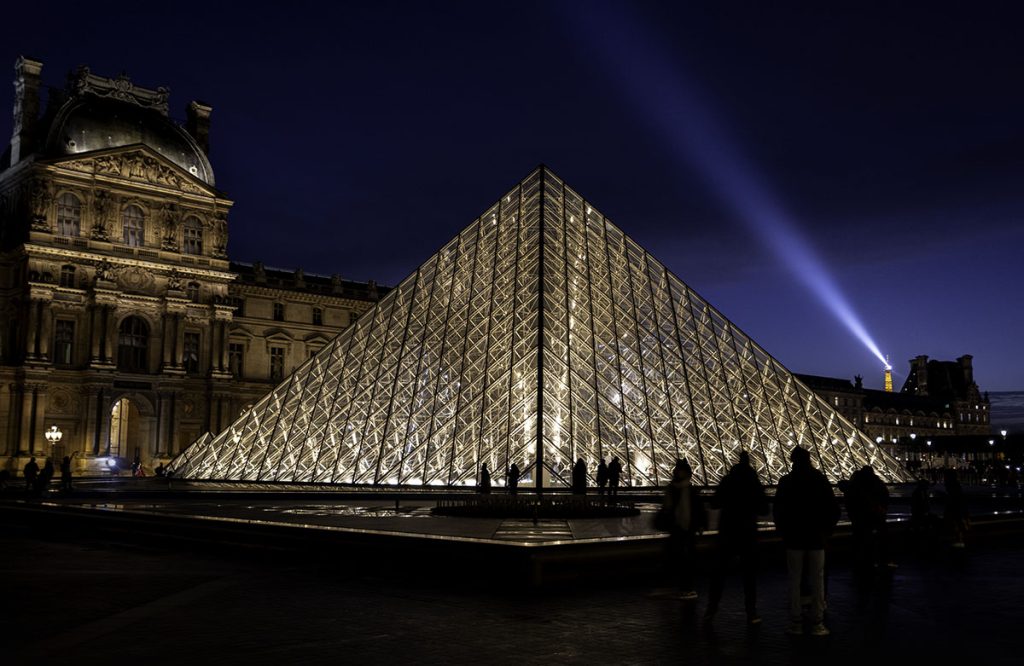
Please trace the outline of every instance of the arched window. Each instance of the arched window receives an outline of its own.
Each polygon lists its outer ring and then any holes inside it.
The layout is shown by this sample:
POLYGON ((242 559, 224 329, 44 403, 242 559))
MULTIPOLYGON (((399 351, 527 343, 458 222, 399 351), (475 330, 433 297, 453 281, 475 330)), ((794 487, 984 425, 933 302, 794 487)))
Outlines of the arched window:
POLYGON ((122 214, 123 238, 125 244, 132 247, 142 247, 144 244, 144 215, 142 209, 135 205, 129 205, 124 210, 122 214))
POLYGON ((73 265, 62 265, 60 273, 59 285, 62 287, 75 288, 75 278, 76 270, 73 265))
POLYGON ((66 192, 59 197, 57 201, 57 233, 59 236, 76 237, 80 234, 81 207, 81 202, 75 195, 66 192))
POLYGON ((120 325, 118 343, 118 368, 126 371, 143 372, 147 371, 149 327, 145 321, 139 317, 131 316, 123 320, 120 325))
POLYGON ((183 253, 191 255, 201 255, 203 250, 202 223, 195 217, 189 217, 184 221, 183 228, 183 253))

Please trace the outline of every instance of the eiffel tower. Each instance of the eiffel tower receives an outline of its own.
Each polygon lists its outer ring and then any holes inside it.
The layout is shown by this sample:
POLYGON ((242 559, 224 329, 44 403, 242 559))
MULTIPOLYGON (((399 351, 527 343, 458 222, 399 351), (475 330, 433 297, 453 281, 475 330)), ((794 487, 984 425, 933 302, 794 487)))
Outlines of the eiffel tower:
POLYGON ((592 475, 601 459, 621 461, 625 487, 654 487, 668 483, 677 458, 689 459, 697 483, 715 485, 745 449, 764 484, 775 484, 788 469, 788 452, 798 444, 810 450, 816 464, 834 483, 869 463, 887 483, 910 480, 899 464, 739 329, 545 167, 539 167, 418 268, 369 311, 220 434, 198 440, 169 465, 177 478, 377 486, 474 486, 484 462, 499 487, 513 462, 522 472, 520 487, 568 487, 573 462, 582 457, 592 475))

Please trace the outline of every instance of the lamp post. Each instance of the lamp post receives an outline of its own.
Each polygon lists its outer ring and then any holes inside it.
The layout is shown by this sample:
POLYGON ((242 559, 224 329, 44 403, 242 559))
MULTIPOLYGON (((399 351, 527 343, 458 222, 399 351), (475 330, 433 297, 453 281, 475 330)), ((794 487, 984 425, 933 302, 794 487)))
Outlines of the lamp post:
POLYGON ((52 458, 54 454, 54 449, 62 439, 63 434, 57 425, 52 425, 50 429, 44 432, 44 436, 50 445, 50 457, 52 458))

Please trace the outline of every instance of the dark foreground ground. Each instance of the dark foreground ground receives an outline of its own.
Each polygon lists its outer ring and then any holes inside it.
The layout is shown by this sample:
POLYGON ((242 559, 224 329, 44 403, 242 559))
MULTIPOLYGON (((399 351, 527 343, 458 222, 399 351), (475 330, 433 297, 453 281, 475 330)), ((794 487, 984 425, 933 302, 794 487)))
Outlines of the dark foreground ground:
POLYGON ((388 571, 347 561, 343 553, 234 551, 199 542, 191 546, 105 537, 64 537, 7 525, 0 536, 4 586, 3 663, 145 664, 326 663, 796 663, 819 664, 1020 663, 1024 658, 1024 536, 1003 534, 974 540, 961 557, 943 547, 898 553, 899 569, 861 583, 854 580, 842 551, 831 559, 827 620, 833 635, 823 638, 786 636, 785 577, 778 548, 765 548, 759 592, 763 625, 752 630, 745 626, 738 580, 730 579, 720 613, 711 624, 703 621, 709 551, 701 555, 698 602, 667 599, 658 576, 626 577, 610 565, 604 583, 566 584, 543 588, 509 588, 500 569, 481 562, 462 577, 438 576, 412 553, 388 571))

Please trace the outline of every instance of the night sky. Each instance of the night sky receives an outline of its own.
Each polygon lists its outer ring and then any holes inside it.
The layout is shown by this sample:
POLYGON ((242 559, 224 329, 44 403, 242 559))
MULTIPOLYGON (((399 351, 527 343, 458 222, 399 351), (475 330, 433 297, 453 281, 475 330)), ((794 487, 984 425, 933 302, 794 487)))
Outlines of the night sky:
MULTIPOLYGON (((1024 390, 1024 261, 1024 48, 1020 30, 1024 12, 1010 8, 936 10, 937 4, 810 3, 799 8, 767 3, 367 2, 328 6, 294 1, 241 12, 238 4, 17 3, 6 9, 0 66, 9 68, 20 53, 44 61, 44 82, 63 86, 64 73, 82 63, 104 77, 126 71, 139 86, 170 86, 172 115, 183 119, 186 102, 196 98, 212 104, 211 156, 219 187, 237 202, 230 218, 231 259, 395 285, 538 164, 545 164, 793 371, 850 378, 861 373, 868 387, 881 388, 882 364, 815 293, 821 275, 806 276, 816 260, 882 352, 891 355, 898 386, 906 376, 907 360, 920 353, 944 360, 974 354, 976 379, 983 391, 1024 390)), ((11 109, 13 86, 0 87, 0 109, 11 109)))

